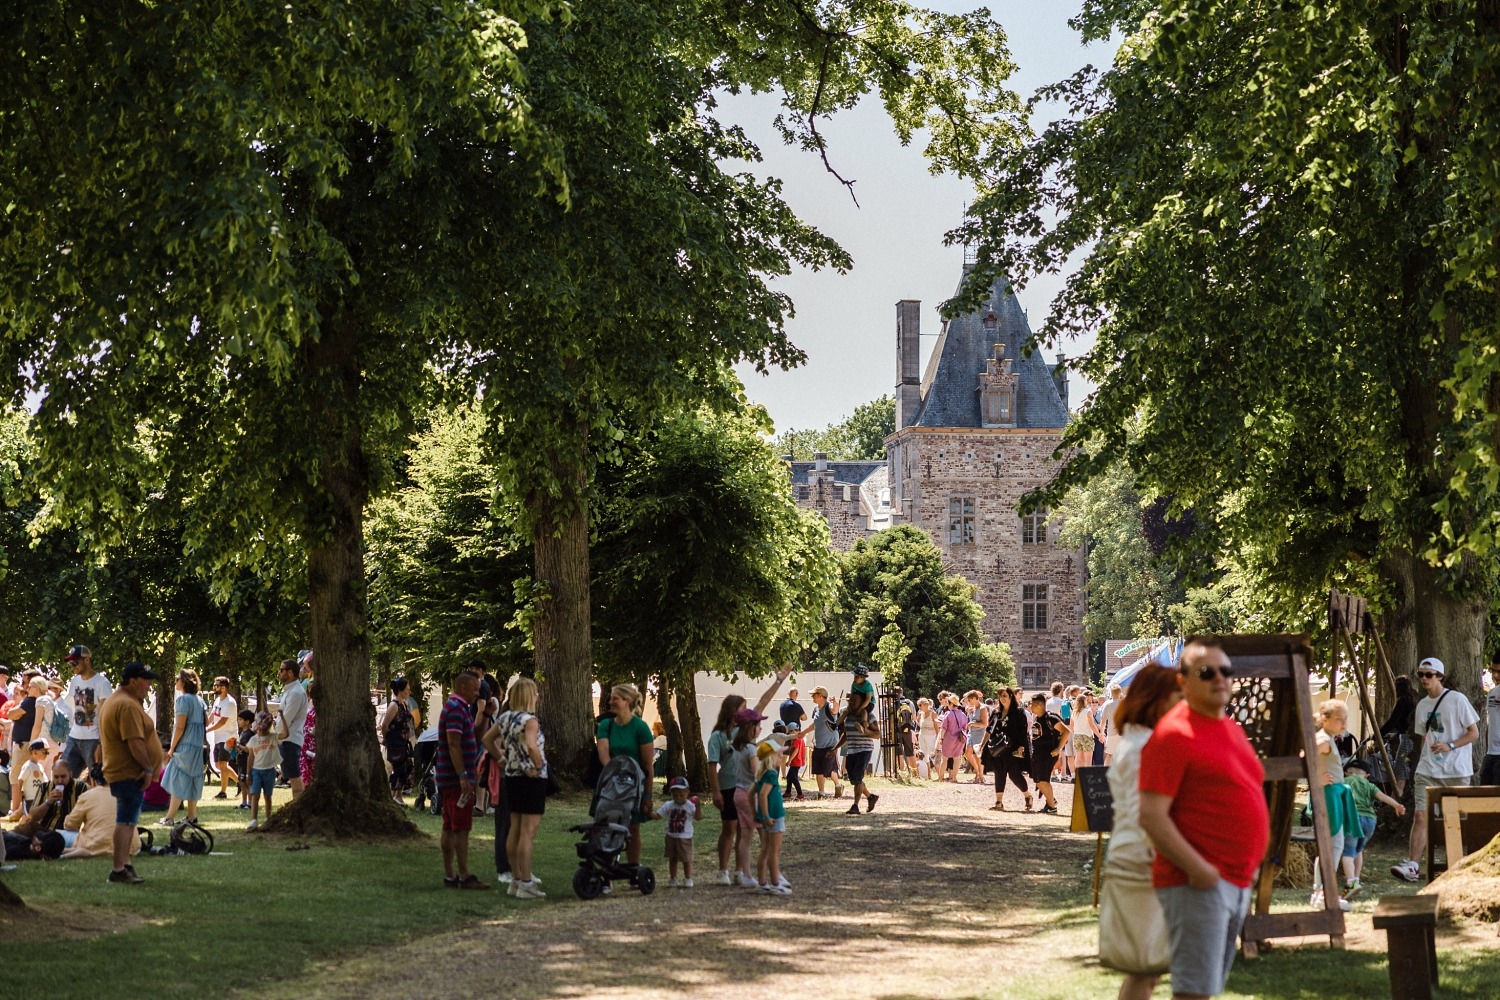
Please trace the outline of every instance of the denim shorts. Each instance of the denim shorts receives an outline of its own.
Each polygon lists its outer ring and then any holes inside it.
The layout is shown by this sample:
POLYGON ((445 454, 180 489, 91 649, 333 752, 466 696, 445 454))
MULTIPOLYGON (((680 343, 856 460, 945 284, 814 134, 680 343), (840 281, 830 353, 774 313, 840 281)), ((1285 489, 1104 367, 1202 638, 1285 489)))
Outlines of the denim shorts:
POLYGON ((1174 993, 1213 996, 1224 990, 1236 951, 1237 937, 1248 909, 1250 891, 1221 878, 1214 888, 1198 890, 1186 885, 1158 888, 1156 892, 1167 924, 1171 954, 1171 984, 1174 993))
POLYGON ((253 798, 261 794, 272 795, 276 784, 277 772, 275 768, 258 769, 258 768, 251 771, 250 780, 250 796, 253 798))
POLYGON ((771 824, 768 828, 763 825, 761 829, 771 833, 786 833, 786 821, 784 817, 779 817, 771 820, 771 824))
POLYGON ((110 792, 116 800, 116 825, 138 825, 144 799, 145 783, 139 779, 109 782, 110 792))
POLYGON ((1358 856, 1366 847, 1374 833, 1376 826, 1376 817, 1359 816, 1358 818, 1361 829, 1361 836, 1355 837, 1346 833, 1343 847, 1342 856, 1353 858, 1358 856))

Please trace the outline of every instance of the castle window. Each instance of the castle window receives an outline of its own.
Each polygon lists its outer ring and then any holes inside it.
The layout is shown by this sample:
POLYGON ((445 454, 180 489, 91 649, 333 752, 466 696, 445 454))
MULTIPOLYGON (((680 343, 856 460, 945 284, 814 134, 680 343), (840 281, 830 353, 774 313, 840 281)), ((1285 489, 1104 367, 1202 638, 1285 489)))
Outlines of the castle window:
POLYGON ((1048 626, 1048 583, 1027 583, 1022 585, 1022 630, 1046 630, 1048 626))
POLYGON ((975 499, 971 497, 954 497, 950 499, 949 522, 949 545, 972 545, 975 541, 975 499))
POLYGON ((1024 545, 1036 545, 1047 544, 1047 511, 1042 510, 1021 517, 1021 540, 1024 545))
POLYGON ((1049 664, 1024 663, 1018 665, 1018 682, 1022 688, 1042 688, 1048 684, 1048 670, 1049 664))

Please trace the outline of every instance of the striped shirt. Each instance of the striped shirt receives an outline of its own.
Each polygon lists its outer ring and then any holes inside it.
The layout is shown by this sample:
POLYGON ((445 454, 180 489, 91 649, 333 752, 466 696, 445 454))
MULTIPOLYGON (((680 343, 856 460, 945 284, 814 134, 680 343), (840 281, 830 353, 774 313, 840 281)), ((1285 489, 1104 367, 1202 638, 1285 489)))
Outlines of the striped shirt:
POLYGON ((439 719, 438 732, 438 747, 435 763, 435 781, 440 788, 458 788, 461 775, 455 772, 447 735, 451 731, 459 733, 464 774, 473 777, 478 762, 478 745, 474 731, 474 718, 467 702, 457 694, 452 694, 445 703, 439 719))
POLYGON ((866 752, 873 752, 879 748, 876 740, 865 735, 862 727, 868 723, 869 719, 868 712, 857 715, 846 713, 843 723, 845 738, 843 749, 846 754, 854 754, 866 752))

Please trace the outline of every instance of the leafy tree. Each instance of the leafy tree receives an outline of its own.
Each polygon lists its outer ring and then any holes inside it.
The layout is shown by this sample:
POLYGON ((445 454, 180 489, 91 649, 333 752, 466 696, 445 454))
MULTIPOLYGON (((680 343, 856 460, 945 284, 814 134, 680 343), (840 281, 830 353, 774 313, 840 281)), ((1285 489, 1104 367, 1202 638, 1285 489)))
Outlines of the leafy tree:
POLYGON ((820 643, 810 658, 821 669, 846 670, 858 662, 900 668, 896 675, 907 690, 933 692, 942 689, 992 691, 998 684, 1014 684, 1015 674, 1007 645, 986 643, 979 626, 985 612, 973 598, 978 589, 959 577, 943 573, 941 551, 922 530, 904 524, 860 540, 842 559, 838 596, 820 643))
POLYGON ((1042 93, 1067 103, 1071 113, 1014 154, 1002 154, 963 234, 981 247, 964 296, 971 301, 1001 272, 1022 281, 1079 253, 1084 261, 1061 294, 1044 334, 1096 333, 1096 346, 1076 363, 1099 387, 1066 432, 1065 447, 1080 445, 1049 492, 1053 498, 1124 459, 1146 490, 1213 522, 1219 547, 1246 568, 1253 591, 1274 595, 1285 627, 1316 627, 1329 585, 1358 589, 1386 603, 1397 664, 1432 653, 1455 665, 1454 678, 1473 694, 1497 567, 1489 535, 1500 514, 1493 460, 1497 404, 1493 343, 1500 314, 1494 297, 1496 188, 1493 56, 1499 26, 1493 5, 1341 2, 1321 6, 1091 0, 1077 22, 1085 37, 1126 36, 1113 66, 1086 70, 1042 93))
POLYGON ((894 397, 888 394, 856 408, 851 416, 820 431, 790 429, 777 436, 773 446, 779 455, 790 455, 797 460, 811 460, 816 452, 825 452, 832 461, 883 460, 886 453, 884 440, 895 432, 895 412, 894 397))

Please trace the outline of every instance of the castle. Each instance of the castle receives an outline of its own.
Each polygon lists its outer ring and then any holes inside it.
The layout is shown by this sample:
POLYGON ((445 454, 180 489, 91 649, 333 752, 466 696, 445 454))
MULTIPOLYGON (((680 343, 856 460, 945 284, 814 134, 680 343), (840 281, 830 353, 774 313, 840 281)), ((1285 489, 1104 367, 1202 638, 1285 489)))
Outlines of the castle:
POLYGON ((833 544, 844 551, 865 535, 905 522, 922 528, 943 551, 945 569, 979 587, 977 598, 986 614, 980 626, 991 640, 1009 644, 1021 687, 1032 691, 1054 681, 1083 682, 1088 674, 1082 633, 1086 565, 1083 550, 1057 545, 1060 522, 1044 512, 1022 518, 1017 510, 1021 496, 1051 480, 1058 466, 1053 456, 1068 420, 1066 371, 1035 354, 1022 356, 1031 334, 1025 314, 1006 282, 997 281, 979 310, 944 322, 924 375, 920 373, 920 301, 904 299, 896 305, 896 432, 886 439, 886 461, 840 462, 817 456, 813 462, 791 462, 792 489, 798 505, 821 511, 828 521, 833 544))

